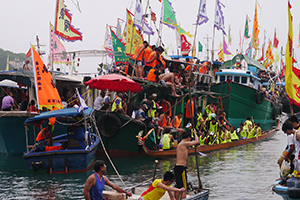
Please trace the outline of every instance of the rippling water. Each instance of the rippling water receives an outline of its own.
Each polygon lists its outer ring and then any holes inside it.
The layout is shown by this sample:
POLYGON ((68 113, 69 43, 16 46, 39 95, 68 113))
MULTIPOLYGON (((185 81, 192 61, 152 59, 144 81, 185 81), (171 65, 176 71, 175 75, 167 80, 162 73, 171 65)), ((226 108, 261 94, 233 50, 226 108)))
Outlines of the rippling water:
MULTIPOLYGON (((277 195, 272 193, 270 189, 272 185, 279 176, 279 169, 276 163, 286 145, 286 135, 279 130, 273 137, 258 143, 246 145, 216 152, 208 153, 206 157, 200 157, 200 174, 203 185, 203 187, 211 189, 210 199, 230 200, 239 199, 247 199, 252 200, 261 199, 270 200, 283 199, 277 195)), ((79 173, 63 174, 56 174, 52 175, 39 172, 27 172, 24 159, 20 156, 8 156, 0 155, 0 199, 83 199, 83 190, 86 179, 93 171, 79 173)), ((141 182, 153 176, 155 158, 145 157, 123 158, 114 158, 113 160, 127 187, 141 182)), ((197 186, 196 166, 194 156, 188 158, 188 180, 197 186)), ((174 166, 175 159, 159 160, 157 172, 158 177, 162 176, 163 172, 174 166)), ((110 180, 122 187, 122 183, 106 160, 108 167, 107 175, 110 180)))

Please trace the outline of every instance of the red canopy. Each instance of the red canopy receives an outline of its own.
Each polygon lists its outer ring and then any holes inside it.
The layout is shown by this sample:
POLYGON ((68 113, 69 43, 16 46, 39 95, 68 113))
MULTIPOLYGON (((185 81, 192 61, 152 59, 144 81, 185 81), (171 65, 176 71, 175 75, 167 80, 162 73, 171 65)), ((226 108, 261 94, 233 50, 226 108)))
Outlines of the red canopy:
POLYGON ((132 92, 139 92, 143 90, 139 83, 136 82, 122 75, 114 74, 110 74, 106 75, 102 75, 92 79, 86 82, 84 82, 85 85, 95 89, 114 91, 121 92, 128 92, 129 90, 132 92))

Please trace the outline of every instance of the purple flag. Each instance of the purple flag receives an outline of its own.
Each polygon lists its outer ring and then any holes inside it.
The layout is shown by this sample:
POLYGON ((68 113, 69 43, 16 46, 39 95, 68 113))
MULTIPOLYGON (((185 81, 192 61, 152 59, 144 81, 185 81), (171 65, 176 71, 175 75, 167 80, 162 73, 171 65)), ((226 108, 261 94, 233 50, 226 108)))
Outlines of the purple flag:
POLYGON ((143 10, 142 9, 141 2, 140 0, 136 0, 136 7, 134 17, 135 15, 134 22, 134 26, 135 26, 141 30, 142 28, 143 33, 147 34, 148 35, 154 35, 154 31, 152 29, 146 22, 146 20, 144 20, 143 10), (144 21, 144 26, 142 25, 143 23, 144 21))
POLYGON ((222 30, 224 35, 226 35, 224 21, 225 23, 224 18, 223 11, 221 9, 222 7, 226 7, 219 1, 221 0, 217 0, 216 5, 215 14, 215 18, 214 27, 215 27, 219 30, 221 29, 222 30))
POLYGON ((200 0, 199 8, 198 11, 197 22, 195 22, 199 25, 202 25, 203 23, 207 23, 208 19, 209 20, 206 14, 206 0, 200 0))
POLYGON ((228 55, 232 55, 232 53, 228 50, 228 46, 225 40, 224 34, 223 36, 223 50, 224 54, 228 55))

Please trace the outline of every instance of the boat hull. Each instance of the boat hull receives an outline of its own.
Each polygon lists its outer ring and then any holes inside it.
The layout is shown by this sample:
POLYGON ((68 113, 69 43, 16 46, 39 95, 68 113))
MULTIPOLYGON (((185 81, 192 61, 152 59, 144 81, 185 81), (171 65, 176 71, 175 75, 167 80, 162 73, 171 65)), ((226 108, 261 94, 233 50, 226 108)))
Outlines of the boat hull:
POLYGON ((253 117, 256 123, 260 123, 263 131, 269 130, 271 129, 273 120, 275 120, 277 115, 280 114, 275 104, 266 99, 263 99, 261 104, 256 103, 257 94, 257 90, 244 85, 239 84, 232 82, 230 84, 231 92, 228 83, 222 82, 211 86, 211 92, 219 93, 208 98, 208 101, 214 101, 212 102, 220 101, 219 105, 224 108, 224 112, 226 113, 226 118, 232 126, 238 127, 240 123, 245 121, 247 117, 253 117))
POLYGON ((272 188, 272 189, 276 194, 280 196, 285 200, 300 200, 300 188, 293 188, 295 187, 290 188, 286 186, 280 185, 281 181, 277 181, 272 188))
POLYGON ((24 154, 23 156, 25 160, 28 170, 32 171, 36 171, 33 165, 36 164, 40 164, 39 168, 44 171, 52 173, 68 173, 81 171, 85 171, 91 169, 95 160, 96 155, 96 151, 100 142, 98 137, 93 144, 87 149, 75 149, 44 152, 30 153, 24 154))
MULTIPOLYGON (((1 115, 0 122, 0 153, 7 154, 21 154, 25 152, 26 152, 26 137, 24 123, 27 118, 30 117, 37 115, 37 113, 30 113, 26 111, 0 111, 0 117, 1 115)), ((36 127, 28 127, 28 142, 33 143, 35 139, 35 135, 37 135, 37 131, 36 127), (36 129, 34 135, 34 128, 36 129)))
MULTIPOLYGON (((272 136, 277 132, 277 129, 273 129, 265 132, 260 136, 256 138, 256 137, 249 139, 241 139, 237 141, 230 142, 221 144, 209 145, 205 145, 197 146, 196 150, 199 152, 208 152, 218 150, 225 149, 233 147, 247 144, 252 143, 263 140, 272 136)), ((150 151, 144 144, 143 148, 146 154, 152 157, 159 158, 163 158, 176 157, 176 149, 167 150, 163 151, 155 150, 157 151, 150 151)), ((189 149, 188 154, 189 152, 189 155, 196 153, 194 149, 189 149)))
MULTIPOLYGON (((146 132, 146 127, 143 123, 123 115, 119 114, 115 112, 109 112, 114 115, 118 118, 120 119, 122 125, 117 135, 111 138, 105 137, 99 128, 98 129, 103 140, 104 144, 105 147, 110 156, 131 156, 144 155, 144 153, 142 149, 142 146, 138 145, 138 140, 136 136, 137 136, 140 131, 146 132)), ((97 152, 98 155, 104 155, 104 151, 102 145, 99 145, 97 152)), ((109 126, 114 126, 114 122, 113 121, 109 121, 109 123, 105 122, 106 124, 104 125, 105 129, 107 124, 107 130, 111 128, 109 126)), ((101 115, 105 114, 105 112, 98 112, 94 115, 97 120, 101 115)))

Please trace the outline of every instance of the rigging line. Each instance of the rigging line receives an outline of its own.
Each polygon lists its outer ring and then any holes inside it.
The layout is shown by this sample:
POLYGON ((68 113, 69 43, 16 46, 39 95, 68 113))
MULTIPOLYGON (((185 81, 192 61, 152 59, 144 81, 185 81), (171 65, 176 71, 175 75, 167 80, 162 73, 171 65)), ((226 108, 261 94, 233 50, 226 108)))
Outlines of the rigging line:
MULTIPOLYGON (((126 185, 122 179, 116 168, 111 159, 105 147, 99 131, 97 126, 95 126, 96 131, 98 135, 102 146, 105 153, 113 168, 117 174, 119 178, 125 187, 126 187, 126 185)), ((96 125, 96 121, 94 115, 94 113, 92 113, 92 117, 91 118, 94 124, 95 125, 96 125)))

